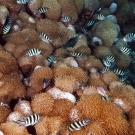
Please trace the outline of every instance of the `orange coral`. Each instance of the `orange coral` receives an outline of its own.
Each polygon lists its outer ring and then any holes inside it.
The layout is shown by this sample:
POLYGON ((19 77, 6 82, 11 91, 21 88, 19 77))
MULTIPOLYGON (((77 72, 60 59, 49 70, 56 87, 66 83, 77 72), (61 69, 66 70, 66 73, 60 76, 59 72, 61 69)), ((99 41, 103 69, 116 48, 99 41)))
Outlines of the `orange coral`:
POLYGON ((118 25, 113 23, 112 21, 108 20, 103 20, 105 21, 100 21, 94 25, 93 29, 92 27, 93 36, 98 37, 102 40, 104 45, 108 47, 112 46, 113 43, 115 39, 118 35, 118 33, 120 30, 119 26, 118 25))
POLYGON ((28 133, 27 129, 23 126, 18 126, 20 125, 13 122, 5 122, 7 123, 3 123, 0 125, 0 129, 4 134, 5 135, 11 135, 9 134, 16 135, 32 135, 28 133))
POLYGON ((49 116, 60 116, 64 121, 68 121, 69 117, 69 113, 73 106, 73 104, 69 101, 65 99, 56 99, 54 103, 53 110, 49 116))
POLYGON ((78 89, 80 84, 78 83, 80 82, 77 82, 76 78, 72 77, 74 76, 70 76, 66 75, 68 76, 64 76, 56 77, 55 80, 55 87, 56 87, 60 89, 67 92, 71 92, 71 94, 74 90, 78 89))
POLYGON ((48 7, 49 9, 45 14, 48 19, 57 21, 59 19, 61 12, 61 7, 60 3, 56 0, 51 1, 49 0, 44 0, 42 6, 43 7, 48 7))
POLYGON ((34 112, 38 114, 42 115, 46 116, 44 115, 49 115, 52 110, 53 110, 54 100, 53 99, 49 94, 45 93, 39 93, 41 94, 36 94, 32 100, 31 105, 31 107, 33 111, 34 112), (38 105, 40 106, 37 106, 38 105))
MULTIPOLYGON (((49 80, 51 80, 53 78, 53 74, 51 68, 47 67, 41 67, 36 69, 35 69, 33 73, 30 78, 30 88, 31 86, 34 90, 35 91, 38 93, 39 92, 43 89, 45 88, 44 79, 49 80)), ((28 79, 29 81, 29 78, 28 79)))
POLYGON ((11 110, 6 107, 2 106, 0 106, 0 124, 6 122, 6 120, 11 111, 11 110))
POLYGON ((112 82, 114 81, 118 81, 119 80, 118 76, 114 74, 115 73, 108 71, 110 72, 104 72, 106 73, 102 74, 101 78, 107 85, 112 82))
POLYGON ((78 15, 76 11, 75 5, 73 0, 67 0, 69 1, 65 0, 58 0, 59 4, 60 3, 62 10, 62 17, 65 16, 69 16, 71 18, 70 23, 73 24, 77 21, 78 17, 78 15))
POLYGON ((50 134, 51 135, 59 133, 60 128, 63 126, 63 121, 61 117, 57 116, 49 117, 46 116, 44 117, 35 125, 36 131, 38 135, 46 135, 50 134))

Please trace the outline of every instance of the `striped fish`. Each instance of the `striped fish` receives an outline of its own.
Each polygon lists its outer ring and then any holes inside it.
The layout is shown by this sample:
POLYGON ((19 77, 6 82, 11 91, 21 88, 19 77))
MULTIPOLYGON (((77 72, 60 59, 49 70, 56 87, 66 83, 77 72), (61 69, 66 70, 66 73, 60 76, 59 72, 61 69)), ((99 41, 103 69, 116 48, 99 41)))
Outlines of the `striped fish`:
POLYGON ((102 74, 109 71, 111 69, 107 66, 103 67, 101 71, 100 71, 102 74))
POLYGON ((104 15, 100 14, 97 14, 96 19, 100 20, 104 20, 105 19, 104 15))
POLYGON ((36 48, 31 48, 33 49, 28 50, 25 55, 28 56, 35 56, 40 54, 41 52, 42 51, 36 48))
POLYGON ((11 28, 11 24, 9 23, 5 25, 4 24, 3 30, 3 34, 7 34, 10 30, 11 28))
POLYGON ((42 7, 38 9, 37 12, 38 13, 44 13, 48 11, 50 9, 47 7, 42 7))
POLYGON ((88 31, 83 27, 82 26, 81 30, 85 35, 88 34, 88 31))
POLYGON ((70 17, 69 16, 65 16, 61 18, 61 21, 64 22, 69 22, 70 21, 70 17))
POLYGON ((106 58, 109 62, 115 62, 115 59, 113 55, 107 55, 106 58))
POLYGON ((5 107, 10 108, 8 104, 4 104, 3 102, 0 102, 0 106, 4 106, 5 107))
POLYGON ((91 20, 86 23, 86 27, 92 26, 95 22, 94 20, 91 20))
POLYGON ((51 38, 44 33, 40 33, 39 36, 43 41, 48 43, 52 43, 52 42, 51 38))
POLYGON ((70 54, 71 56, 79 58, 79 57, 83 57, 85 55, 83 53, 77 52, 70 52, 70 54))
POLYGON ((30 0, 17 0, 15 1, 19 4, 25 4, 30 2, 30 0))
POLYGON ((110 67, 111 66, 111 62, 106 59, 103 59, 102 61, 105 66, 110 67))
POLYGON ((70 124, 68 128, 69 131, 79 130, 83 127, 87 125, 90 121, 91 120, 79 120, 81 121, 76 121, 70 124))
POLYGON ((109 96, 101 96, 101 99, 104 100, 108 101, 110 98, 109 96))
POLYGON ((135 33, 130 33, 126 34, 123 38, 124 41, 126 42, 130 42, 135 41, 135 33))
POLYGON ((132 50, 126 47, 120 46, 119 48, 122 53, 128 55, 130 54, 131 51, 132 50))
POLYGON ((119 76, 119 80, 123 82, 129 77, 126 75, 121 75, 123 76, 119 76))
POLYGON ((45 88, 50 84, 51 80, 49 79, 44 78, 43 81, 43 88, 45 88))
POLYGON ((20 125, 22 125, 26 127, 28 126, 32 126, 36 124, 40 119, 40 116, 37 114, 34 113, 29 116, 25 118, 27 119, 24 120, 20 120, 18 121, 20 125))
POLYGON ((117 68, 118 69, 113 69, 113 72, 117 75, 121 75, 122 77, 125 73, 126 72, 122 70, 117 68))
POLYGON ((51 63, 56 63, 57 61, 55 56, 54 55, 50 55, 47 59, 48 62, 51 63))

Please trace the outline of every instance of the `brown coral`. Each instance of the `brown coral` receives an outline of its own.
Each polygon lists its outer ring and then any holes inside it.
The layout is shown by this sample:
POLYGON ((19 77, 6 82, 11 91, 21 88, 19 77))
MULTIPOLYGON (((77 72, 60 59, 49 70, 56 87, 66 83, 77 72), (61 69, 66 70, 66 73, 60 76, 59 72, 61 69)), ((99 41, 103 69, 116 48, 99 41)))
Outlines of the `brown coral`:
POLYGON ((9 134, 16 135, 32 135, 28 133, 27 129, 23 126, 18 126, 20 125, 13 122, 5 122, 7 123, 3 123, 0 125, 0 129, 4 134, 5 135, 11 135, 9 134))
POLYGON ((0 106, 0 124, 6 122, 6 120, 11 111, 9 108, 2 106, 0 106))
POLYGON ((53 99, 49 94, 45 93, 39 93, 41 94, 36 94, 33 99, 31 103, 31 107, 33 111, 34 112, 38 114, 42 115, 46 116, 44 115, 49 115, 52 110, 53 110, 54 100, 53 99), (38 105, 40 106, 37 106, 38 105))

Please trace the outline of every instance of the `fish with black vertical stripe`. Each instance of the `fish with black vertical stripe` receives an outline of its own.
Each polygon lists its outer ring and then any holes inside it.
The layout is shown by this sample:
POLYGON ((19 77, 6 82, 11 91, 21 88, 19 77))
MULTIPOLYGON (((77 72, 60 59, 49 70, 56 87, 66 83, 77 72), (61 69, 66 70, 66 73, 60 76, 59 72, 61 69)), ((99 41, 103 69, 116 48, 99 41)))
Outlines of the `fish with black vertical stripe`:
POLYGON ((80 130, 81 130, 81 128, 87 125, 90 121, 91 120, 78 120, 80 121, 76 121, 70 124, 68 128, 69 131, 80 130))

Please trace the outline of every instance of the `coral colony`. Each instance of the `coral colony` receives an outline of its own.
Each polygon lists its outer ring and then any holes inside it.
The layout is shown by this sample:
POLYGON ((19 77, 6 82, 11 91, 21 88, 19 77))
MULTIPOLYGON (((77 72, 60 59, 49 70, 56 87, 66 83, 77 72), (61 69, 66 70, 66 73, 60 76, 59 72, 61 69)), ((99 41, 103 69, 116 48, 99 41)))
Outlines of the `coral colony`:
POLYGON ((0 0, 0 135, 135 135, 135 44, 135 0, 46 0, 0 0))

